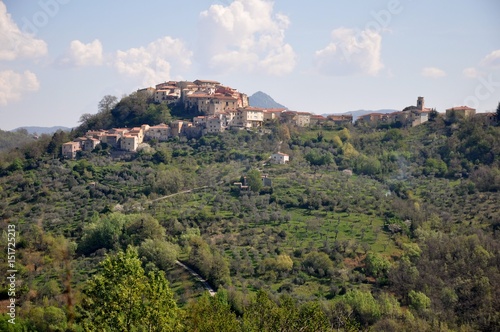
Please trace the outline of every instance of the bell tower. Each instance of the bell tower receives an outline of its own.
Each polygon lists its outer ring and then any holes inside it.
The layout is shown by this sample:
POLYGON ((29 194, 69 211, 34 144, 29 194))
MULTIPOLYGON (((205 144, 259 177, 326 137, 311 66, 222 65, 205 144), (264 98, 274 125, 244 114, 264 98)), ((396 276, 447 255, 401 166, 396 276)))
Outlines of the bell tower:
POLYGON ((424 101, 424 97, 420 97, 420 95, 417 99, 417 103, 416 107, 421 111, 424 109, 424 105, 425 105, 424 101))

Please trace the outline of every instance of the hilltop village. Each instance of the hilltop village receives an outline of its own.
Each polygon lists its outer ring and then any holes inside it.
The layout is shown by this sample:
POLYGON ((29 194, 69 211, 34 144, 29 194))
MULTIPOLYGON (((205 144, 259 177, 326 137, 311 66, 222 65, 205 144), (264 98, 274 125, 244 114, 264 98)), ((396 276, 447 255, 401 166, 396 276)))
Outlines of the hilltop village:
MULTIPOLYGON (((144 124, 140 127, 128 128, 115 128, 107 130, 90 130, 83 136, 62 145, 62 153, 65 158, 75 158, 79 151, 91 151, 101 143, 105 143, 115 149, 132 152, 136 151, 140 144, 148 140, 164 141, 179 136, 195 137, 223 132, 227 130, 241 130, 262 127, 266 124, 283 123, 300 127, 319 126, 348 126, 353 124, 353 117, 349 114, 323 116, 305 112, 292 111, 285 108, 259 108, 249 106, 249 99, 247 95, 213 80, 195 80, 194 82, 184 81, 171 81, 158 84, 154 87, 150 87, 138 90, 137 94, 145 95, 156 103, 179 106, 202 115, 193 117, 192 121, 176 120, 167 125, 163 123, 155 125, 144 124)), ((409 106, 399 112, 387 113, 372 113, 361 116, 355 122, 355 126, 368 126, 372 127, 397 124, 402 127, 413 127, 427 122, 435 109, 425 107, 424 97, 417 97, 417 106, 409 106)), ((476 116, 476 110, 466 106, 450 108, 446 110, 446 117, 469 118, 476 116)), ((484 121, 494 123, 496 114, 482 113, 477 115, 482 117, 484 121)))

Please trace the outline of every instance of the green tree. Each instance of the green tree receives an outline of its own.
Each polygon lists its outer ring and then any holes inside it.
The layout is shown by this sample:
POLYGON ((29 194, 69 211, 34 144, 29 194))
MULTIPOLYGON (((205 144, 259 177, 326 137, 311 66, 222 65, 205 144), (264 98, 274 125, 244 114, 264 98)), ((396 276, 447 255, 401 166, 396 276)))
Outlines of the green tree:
POLYGON ((258 170, 254 169, 247 173, 247 180, 248 184, 253 192, 257 192, 258 194, 262 188, 263 187, 261 174, 258 170))
POLYGON ((350 290, 344 297, 345 301, 353 308, 354 312, 358 319, 358 321, 365 325, 370 325, 376 322, 380 318, 381 313, 379 305, 371 293, 367 291, 355 290, 350 290))
POLYGON ((388 272, 391 266, 390 262, 384 257, 379 254, 373 253, 368 253, 365 259, 367 273, 377 278, 382 277, 387 277, 388 272))
POLYGON ((66 319, 66 314, 63 309, 52 306, 45 307, 47 308, 37 307, 33 308, 29 313, 30 320, 39 331, 66 331, 67 324, 66 319))
POLYGON ((333 263, 327 254, 323 252, 317 252, 315 251, 308 254, 304 260, 303 265, 305 269, 309 274, 319 277, 324 277, 332 274, 333 268, 333 263))
POLYGON ((113 256, 108 256, 100 265, 99 272, 86 282, 83 292, 84 296, 80 310, 80 320, 85 331, 103 330, 122 331, 178 331, 180 327, 179 316, 179 311, 163 272, 151 272, 147 277, 139 259, 136 250, 129 247, 126 252, 120 252, 113 256))
POLYGON ((412 308, 418 312, 422 312, 430 308, 431 302, 431 300, 424 293, 417 291, 411 290, 408 295, 410 306, 412 308))
POLYGON ((124 232, 123 236, 125 239, 125 244, 129 244, 137 246, 141 244, 144 240, 149 239, 153 239, 162 240, 165 238, 166 232, 163 226, 161 226, 157 219, 152 216, 148 214, 136 214, 127 216, 128 220, 124 228, 124 232))
POLYGON ((138 250, 140 256, 145 257, 149 261, 155 263, 158 268, 165 270, 173 266, 178 256, 179 249, 177 245, 164 240, 158 239, 153 239, 149 238, 144 241, 141 245, 138 250))
POLYGON ((218 291, 217 294, 213 297, 206 293, 198 300, 189 304, 186 311, 185 328, 186 332, 194 331, 205 332, 212 332, 227 331, 236 332, 241 330, 241 328, 235 313, 231 311, 231 308, 228 302, 226 291, 218 291))
POLYGON ((78 245, 77 251, 82 254, 88 255, 101 248, 110 249, 115 249, 119 248, 119 241, 123 233, 123 227, 126 221, 125 215, 118 213, 113 213, 102 217, 94 216, 92 222, 84 228, 83 235, 81 241, 78 245))

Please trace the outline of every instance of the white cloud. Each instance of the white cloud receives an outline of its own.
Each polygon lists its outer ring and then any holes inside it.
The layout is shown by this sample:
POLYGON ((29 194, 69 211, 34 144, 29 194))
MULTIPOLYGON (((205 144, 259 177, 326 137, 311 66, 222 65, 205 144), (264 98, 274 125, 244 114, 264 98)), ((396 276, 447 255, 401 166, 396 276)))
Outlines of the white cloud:
POLYGON ((252 72, 262 72, 274 75, 281 75, 291 72, 296 64, 296 55, 292 47, 284 41, 285 31, 290 24, 288 16, 278 13, 274 13, 273 2, 266 0, 236 0, 227 6, 219 5, 213 5, 207 10, 200 13, 199 28, 200 28, 199 47, 197 58, 200 63, 211 71, 224 73, 241 71, 252 72))
POLYGON ((476 78, 480 76, 480 74, 475 67, 468 67, 470 68, 465 68, 462 73, 467 78, 476 78))
POLYGON ((113 64, 119 73, 132 77, 141 78, 143 86, 150 86, 170 79, 172 68, 184 69, 191 65, 192 52, 185 47, 184 43, 180 40, 166 36, 148 44, 146 47, 132 48, 125 51, 117 51, 113 64))
POLYGON ((487 67, 495 69, 499 69, 500 67, 500 50, 496 50, 494 51, 493 51, 484 58, 482 60, 480 64, 485 67, 487 67))
POLYGON ((381 44, 382 38, 379 33, 369 29, 358 31, 351 29, 342 27, 332 31, 331 35, 332 39, 331 43, 321 50, 316 51, 314 60, 316 69, 323 74, 335 76, 356 74, 363 73, 361 74, 377 75, 384 66, 381 60, 381 44))
POLYGON ((5 60, 14 60, 20 58, 36 58, 47 54, 47 45, 43 40, 37 39, 27 33, 21 31, 14 21, 12 19, 4 3, 0 1, 0 61, 5 60))
POLYGON ((422 76, 430 78, 435 78, 433 79, 440 78, 446 76, 446 72, 441 69, 434 67, 426 67, 422 69, 421 74, 422 76))
POLYGON ((40 88, 39 82, 36 76, 33 72, 29 71, 25 71, 24 73, 17 73, 11 70, 6 70, 4 71, 0 71, 0 105, 4 106, 8 104, 9 102, 19 100, 24 92, 31 92, 36 91, 40 88))
POLYGON ((73 40, 70 44, 70 46, 66 54, 59 62, 62 66, 78 66, 76 67, 85 66, 95 66, 103 64, 103 50, 101 42, 97 39, 96 39, 90 43, 85 44, 78 40, 73 40))

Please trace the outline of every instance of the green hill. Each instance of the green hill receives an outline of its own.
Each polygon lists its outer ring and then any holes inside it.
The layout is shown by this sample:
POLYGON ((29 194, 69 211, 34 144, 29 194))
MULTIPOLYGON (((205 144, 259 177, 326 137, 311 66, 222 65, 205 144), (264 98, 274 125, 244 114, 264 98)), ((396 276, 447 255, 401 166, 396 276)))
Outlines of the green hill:
MULTIPOLYGON (((500 326, 500 304, 495 300, 500 291, 500 258, 498 205, 500 184, 500 128, 471 120, 447 123, 439 117, 433 121, 410 129, 330 128, 299 128, 286 125, 270 126, 267 133, 255 131, 229 131, 196 139, 176 138, 122 159, 93 152, 78 160, 57 159, 58 146, 73 134, 59 132, 0 156, 0 227, 5 231, 14 224, 17 232, 16 261, 17 277, 24 282, 16 295, 19 303, 31 303, 18 309, 18 324, 47 331, 46 317, 50 317, 53 330, 122 322, 127 313, 114 309, 134 302, 129 311, 153 317, 152 307, 169 320, 157 322, 181 330, 207 329, 239 331, 298 330, 313 326, 313 331, 372 329, 376 331, 497 330, 500 326), (176 258, 186 263, 220 291, 215 298, 200 296, 204 288, 175 263, 176 258), (279 142, 292 161, 285 165, 272 165, 267 162, 279 142), (161 302, 148 287, 156 287, 171 302, 161 302), (255 185, 264 173, 272 182, 271 186, 255 185), (242 182, 245 175, 252 186, 248 191, 233 183, 242 182), (171 285, 166 288, 158 272, 163 270, 171 285), (104 299, 114 305, 98 306, 104 299)), ((80 129, 131 125, 171 115, 168 109, 158 109, 139 99, 123 101, 86 118, 80 129)), ((8 300, 7 269, 0 271, 2 300, 8 300)), ((8 317, 0 318, 0 327, 8 317)))

